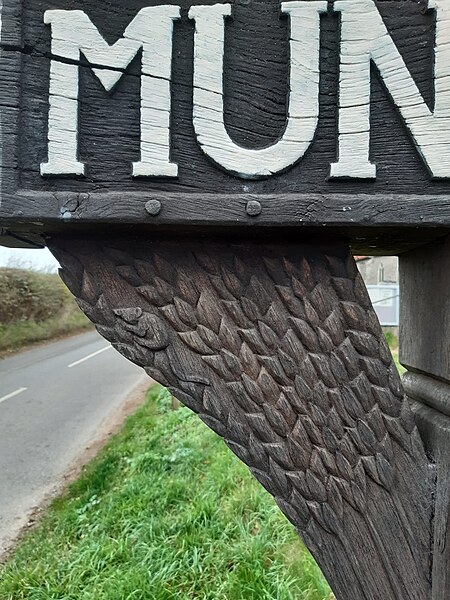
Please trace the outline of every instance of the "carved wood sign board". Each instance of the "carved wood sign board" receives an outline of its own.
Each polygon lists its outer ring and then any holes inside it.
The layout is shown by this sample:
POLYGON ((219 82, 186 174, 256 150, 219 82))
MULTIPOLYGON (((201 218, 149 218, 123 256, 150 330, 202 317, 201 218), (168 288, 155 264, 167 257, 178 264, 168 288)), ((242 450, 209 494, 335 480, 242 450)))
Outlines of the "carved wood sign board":
POLYGON ((358 237, 382 247, 382 237, 403 229, 409 242, 417 243, 425 230, 433 237, 450 225, 450 2, 446 0, 338 0, 334 3, 323 0, 236 0, 232 2, 173 0, 169 3, 158 0, 3 0, 0 71, 1 139, 1 192, 0 227, 20 237, 75 231, 108 231, 110 227, 183 228, 234 228, 251 225, 259 229, 282 227, 316 229, 327 227, 357 241, 358 237))

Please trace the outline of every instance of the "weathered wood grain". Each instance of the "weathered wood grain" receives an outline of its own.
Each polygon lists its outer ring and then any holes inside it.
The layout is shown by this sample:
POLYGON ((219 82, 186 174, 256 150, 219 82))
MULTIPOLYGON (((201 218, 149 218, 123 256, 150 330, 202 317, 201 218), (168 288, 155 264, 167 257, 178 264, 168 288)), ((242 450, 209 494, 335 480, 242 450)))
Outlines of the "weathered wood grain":
MULTIPOLYGON (((416 421, 426 444, 427 450, 434 458, 436 462, 436 476, 435 509, 433 521, 433 544, 434 548, 431 577, 433 582, 432 591, 432 600, 441 600, 449 597, 450 593, 450 455, 449 451, 450 443, 450 417, 432 409, 423 403, 424 399, 418 397, 415 382, 411 379, 408 393, 413 392, 411 397, 418 400, 412 407, 416 417, 416 421)), ((447 384, 447 401, 450 397, 450 385, 447 384)), ((431 381, 429 387, 429 392, 432 392, 435 382, 431 381)))
POLYGON ((400 360, 408 370, 404 377, 405 391, 413 403, 413 408, 429 456, 433 457, 436 467, 436 490, 433 517, 434 549, 432 567, 433 590, 432 599, 437 600, 450 597, 450 313, 450 287, 449 283, 450 261, 450 238, 404 254, 400 259, 400 278, 402 294, 401 311, 400 360))
POLYGON ((49 244, 63 266, 62 276, 98 329, 122 353, 166 386, 220 435, 272 495, 308 545, 340 600, 431 600, 432 523, 435 476, 432 462, 427 458, 397 372, 361 278, 345 245, 266 244, 178 240, 89 239, 85 236, 76 241, 53 237, 49 244))
POLYGON ((404 301, 401 306, 401 337, 400 360, 409 370, 423 372, 437 379, 450 382, 450 250, 450 240, 448 237, 439 243, 431 244, 421 250, 405 254, 400 263, 400 281, 404 301))
MULTIPOLYGON (((133 165, 140 161, 141 141, 141 89, 151 77, 141 75, 142 59, 139 54, 126 69, 117 68, 117 75, 123 75, 109 94, 89 66, 105 71, 107 64, 89 64, 83 53, 78 61, 71 59, 80 74, 79 129, 79 160, 85 164, 85 178, 42 178, 39 166, 49 158, 47 145, 50 63, 69 59, 52 54, 50 27, 44 24, 45 10, 83 9, 109 45, 120 39, 140 10, 162 4, 154 0, 115 0, 105 3, 81 0, 75 4, 69 0, 4 0, 0 69, 0 100, 2 124, 2 176, 0 218, 2 226, 22 236, 38 236, 90 224, 98 230, 113 223, 128 225, 145 224, 146 228, 214 226, 224 228, 239 225, 320 229, 322 225, 335 228, 335 233, 357 245, 362 238, 366 252, 373 245, 381 252, 403 250, 407 239, 413 247, 425 239, 420 229, 428 226, 427 239, 437 238, 450 223, 450 183, 441 179, 433 180, 376 69, 371 72, 370 161, 378 166, 375 180, 330 179, 330 166, 338 160, 339 76, 341 46, 339 14, 331 11, 320 18, 320 66, 318 127, 311 145, 301 160, 280 174, 260 180, 245 180, 214 162, 204 153, 205 145, 197 138, 193 122, 205 95, 194 74, 195 22, 187 17, 193 2, 180 0, 181 18, 174 23, 170 136, 170 159, 178 168, 178 177, 133 178, 133 165), (88 194, 88 200, 69 223, 64 219, 59 198, 73 194, 88 194), (250 219, 245 209, 248 198, 262 203, 261 215, 250 219), (155 196, 162 208, 155 219, 145 213, 145 204, 155 196), (404 237, 396 248, 390 243, 395 230, 405 227, 404 237)), ((224 105, 223 125, 232 143, 252 154, 274 146, 285 136, 289 112, 290 50, 290 19, 281 13, 279 0, 252 0, 248 3, 232 2, 233 19, 225 23, 223 94, 217 106, 224 105)), ((375 3, 423 100, 421 111, 433 111, 435 14, 426 10, 425 0, 383 0, 375 3)), ((205 0, 202 5, 210 8, 215 0, 205 0)), ((446 132, 444 118, 438 135, 446 132)), ((447 77, 439 78, 439 91, 447 77)))
POLYGON ((155 235, 173 231, 207 233, 218 235, 242 235, 243 228, 247 228, 246 237, 265 237, 279 234, 282 229, 285 235, 304 239, 341 238, 349 240, 355 253, 378 254, 397 254, 447 235, 446 219, 450 219, 450 203, 433 196, 418 196, 388 195, 381 203, 375 202, 373 196, 317 195, 304 196, 273 194, 267 196, 222 194, 132 193, 84 193, 55 191, 51 193, 20 193, 10 201, 11 214, 0 218, 4 228, 15 232, 21 237, 34 240, 52 233, 102 232, 106 226, 108 231, 128 230, 137 234, 153 230, 155 235), (248 203, 259 202, 261 210, 256 217, 247 212, 248 203), (155 216, 146 210, 147 202, 157 202, 161 207, 155 216))

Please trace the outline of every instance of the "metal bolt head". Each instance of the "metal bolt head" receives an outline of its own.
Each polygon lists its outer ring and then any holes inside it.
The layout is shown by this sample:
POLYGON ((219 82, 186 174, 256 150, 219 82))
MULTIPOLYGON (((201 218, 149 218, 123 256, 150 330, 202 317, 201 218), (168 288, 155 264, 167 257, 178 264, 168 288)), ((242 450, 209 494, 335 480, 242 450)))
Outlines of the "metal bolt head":
POLYGON ((253 200, 247 203, 246 207, 246 211, 248 215, 252 217, 256 217, 260 215, 262 212, 262 207, 260 202, 253 200))
POLYGON ((150 200, 146 203, 145 208, 148 214, 152 216, 157 216, 161 213, 162 207, 161 202, 155 199, 151 199, 153 200, 150 200))

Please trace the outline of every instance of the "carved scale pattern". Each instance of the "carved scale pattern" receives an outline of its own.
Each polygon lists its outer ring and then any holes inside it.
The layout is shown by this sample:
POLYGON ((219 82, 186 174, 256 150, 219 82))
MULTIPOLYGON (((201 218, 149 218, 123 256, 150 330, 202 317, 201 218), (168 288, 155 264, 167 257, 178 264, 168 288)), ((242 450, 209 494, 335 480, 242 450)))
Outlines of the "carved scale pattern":
POLYGON ((430 583, 432 468, 428 461, 391 356, 363 282, 346 247, 232 245, 155 242, 128 244, 119 242, 106 244, 53 240, 53 250, 61 261, 63 278, 97 328, 123 355, 141 366, 195 412, 219 435, 272 495, 313 552, 339 599, 423 600, 431 598, 430 583))

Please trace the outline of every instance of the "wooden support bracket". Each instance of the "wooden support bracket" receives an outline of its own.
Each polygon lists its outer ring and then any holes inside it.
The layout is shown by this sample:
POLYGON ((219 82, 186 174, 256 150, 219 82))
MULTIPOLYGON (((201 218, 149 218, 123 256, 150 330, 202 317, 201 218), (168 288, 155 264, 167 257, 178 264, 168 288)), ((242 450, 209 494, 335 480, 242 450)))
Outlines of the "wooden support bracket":
POLYGON ((437 474, 431 458, 427 457, 416 422, 365 287, 346 244, 323 245, 236 243, 211 241, 136 239, 97 240, 54 238, 49 244, 63 266, 61 275, 99 331, 120 352, 166 386, 225 441, 275 499, 315 557, 339 600, 430 600, 432 596, 433 516, 437 474))

